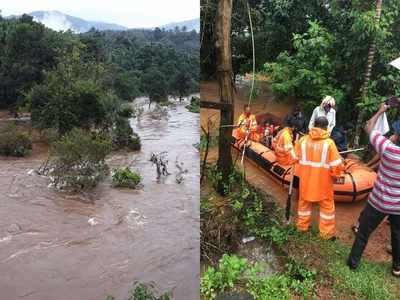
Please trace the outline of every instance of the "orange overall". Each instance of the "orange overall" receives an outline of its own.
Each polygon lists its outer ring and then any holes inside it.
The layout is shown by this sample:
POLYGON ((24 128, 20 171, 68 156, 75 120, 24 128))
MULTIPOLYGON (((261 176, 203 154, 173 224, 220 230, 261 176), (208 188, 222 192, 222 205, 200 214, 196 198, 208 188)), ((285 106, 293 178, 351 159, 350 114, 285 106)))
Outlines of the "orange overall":
POLYGON ((328 131, 315 127, 310 130, 309 135, 304 136, 295 146, 296 155, 299 159, 296 169, 296 173, 300 179, 297 226, 298 230, 303 231, 307 231, 311 222, 312 208, 312 203, 318 203, 320 212, 319 225, 320 234, 323 239, 329 239, 335 235, 335 211, 333 185, 333 177, 341 175, 343 168, 343 162, 333 140, 329 138, 328 131))
POLYGON ((237 139, 242 140, 246 139, 246 135, 249 134, 248 138, 249 140, 258 141, 260 140, 260 136, 257 132, 257 121, 255 115, 251 114, 248 116, 244 113, 242 113, 239 118, 237 123, 239 127, 233 131, 233 136, 237 139))
POLYGON ((292 129, 288 127, 284 128, 278 132, 276 136, 273 140, 272 145, 275 152, 276 158, 278 163, 282 165, 290 165, 294 163, 297 159, 294 149, 293 144, 293 136, 292 129))

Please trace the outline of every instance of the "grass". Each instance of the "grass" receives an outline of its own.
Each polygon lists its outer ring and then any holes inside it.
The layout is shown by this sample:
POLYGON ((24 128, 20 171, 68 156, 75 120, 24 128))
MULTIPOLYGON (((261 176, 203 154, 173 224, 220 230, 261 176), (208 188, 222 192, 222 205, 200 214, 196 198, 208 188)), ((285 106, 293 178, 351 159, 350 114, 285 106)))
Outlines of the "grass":
MULTIPOLYGON (((213 257, 211 253, 203 253, 215 249, 220 249, 213 254, 218 256, 222 250, 231 255, 235 254, 235 237, 246 235, 252 235, 259 239, 273 244, 285 262, 282 272, 268 277, 256 277, 237 280, 231 290, 239 289, 244 290, 254 295, 256 299, 289 299, 293 297, 303 299, 317 298, 330 299, 400 299, 400 281, 390 274, 390 264, 373 262, 363 260, 358 270, 350 270, 345 263, 350 250, 348 246, 343 245, 338 241, 325 241, 320 239, 317 229, 313 228, 307 233, 297 232, 294 226, 285 224, 283 211, 276 205, 272 203, 273 199, 240 179, 240 173, 234 172, 226 189, 229 194, 225 197, 218 196, 213 188, 220 176, 214 167, 210 167, 207 173, 207 182, 202 188, 201 206, 202 258, 213 257), (226 240, 218 240, 219 244, 210 245, 215 237, 221 235, 225 237, 230 237, 226 240)), ((225 277, 217 274, 221 271, 220 266, 214 264, 214 278, 220 279, 225 277)), ((225 284, 220 283, 216 285, 210 284, 214 289, 213 293, 223 292, 227 289, 219 289, 225 284)), ((210 281, 210 274, 207 269, 203 276, 204 280, 210 281)), ((214 299, 208 295, 205 299, 214 299)))

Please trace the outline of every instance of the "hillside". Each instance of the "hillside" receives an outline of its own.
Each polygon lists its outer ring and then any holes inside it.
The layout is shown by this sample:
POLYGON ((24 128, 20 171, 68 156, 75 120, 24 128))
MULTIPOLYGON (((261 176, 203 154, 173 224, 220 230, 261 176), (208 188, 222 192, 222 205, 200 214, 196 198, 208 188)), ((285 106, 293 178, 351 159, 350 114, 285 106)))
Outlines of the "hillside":
POLYGON ((188 20, 180 22, 175 22, 160 26, 160 28, 164 28, 166 30, 173 30, 177 27, 179 28, 186 27, 188 32, 189 31, 195 30, 197 32, 201 31, 200 30, 200 19, 198 18, 196 19, 188 20))
MULTIPOLYGON (((35 11, 28 14, 34 18, 34 20, 43 24, 47 27, 57 31, 62 31, 71 30, 77 33, 83 33, 88 31, 93 27, 98 30, 102 31, 107 30, 126 30, 127 28, 123 26, 116 24, 97 21, 90 21, 80 18, 68 15, 58 11, 35 11)), ((7 18, 18 18, 19 16, 12 15, 7 18)))

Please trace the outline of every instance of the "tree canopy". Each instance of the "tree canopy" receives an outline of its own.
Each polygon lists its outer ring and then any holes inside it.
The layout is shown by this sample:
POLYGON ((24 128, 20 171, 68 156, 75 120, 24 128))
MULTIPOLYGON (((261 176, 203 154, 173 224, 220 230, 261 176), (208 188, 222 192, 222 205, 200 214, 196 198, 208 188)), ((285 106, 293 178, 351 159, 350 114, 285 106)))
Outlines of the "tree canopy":
MULTIPOLYGON (((361 108, 371 112, 384 97, 398 93, 400 89, 400 72, 387 64, 399 56, 400 42, 400 2, 395 0, 383 1, 381 18, 378 23, 375 18, 376 1, 372 0, 363 1, 327 0, 253 0, 248 1, 253 22, 257 71, 265 74, 270 80, 272 88, 277 96, 288 97, 295 99, 302 104, 308 111, 322 99, 326 94, 330 94, 338 100, 338 118, 344 121, 353 120, 361 108), (370 46, 372 42, 376 42, 376 51, 366 97, 361 98, 360 90, 364 80, 370 46)), ((232 20, 232 59, 235 73, 245 73, 251 71, 252 61, 252 52, 248 13, 245 1, 234 1, 232 20)), ((202 21, 200 37, 202 42, 201 49, 202 79, 208 79, 215 77, 215 43, 214 26, 215 14, 218 0, 201 0, 202 21)))
POLYGON ((18 106, 31 109, 33 123, 40 128, 56 128, 62 135, 75 127, 89 128, 94 127, 103 127, 110 124, 110 118, 115 116, 121 101, 130 101, 139 96, 149 96, 153 102, 166 100, 168 95, 186 96, 190 93, 198 90, 199 70, 199 35, 194 31, 190 32, 178 29, 168 31, 157 28, 153 30, 102 31, 92 30, 82 34, 75 34, 71 32, 56 32, 35 21, 28 14, 18 18, 0 18, 0 108, 13 109, 18 106), (182 83, 182 89, 176 85, 182 83))

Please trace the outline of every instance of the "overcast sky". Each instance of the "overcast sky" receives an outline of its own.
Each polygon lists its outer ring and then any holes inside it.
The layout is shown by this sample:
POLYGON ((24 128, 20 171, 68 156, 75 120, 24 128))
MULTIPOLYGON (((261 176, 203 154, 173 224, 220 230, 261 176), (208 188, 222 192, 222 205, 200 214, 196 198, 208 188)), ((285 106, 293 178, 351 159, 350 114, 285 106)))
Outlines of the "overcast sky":
POLYGON ((6 16, 16 14, 28 13, 38 10, 57 10, 70 15, 93 21, 101 21, 119 24, 130 28, 145 27, 153 27, 163 25, 167 23, 192 19, 199 18, 200 10, 199 0, 0 0, 0 5, 1 15, 6 16))

